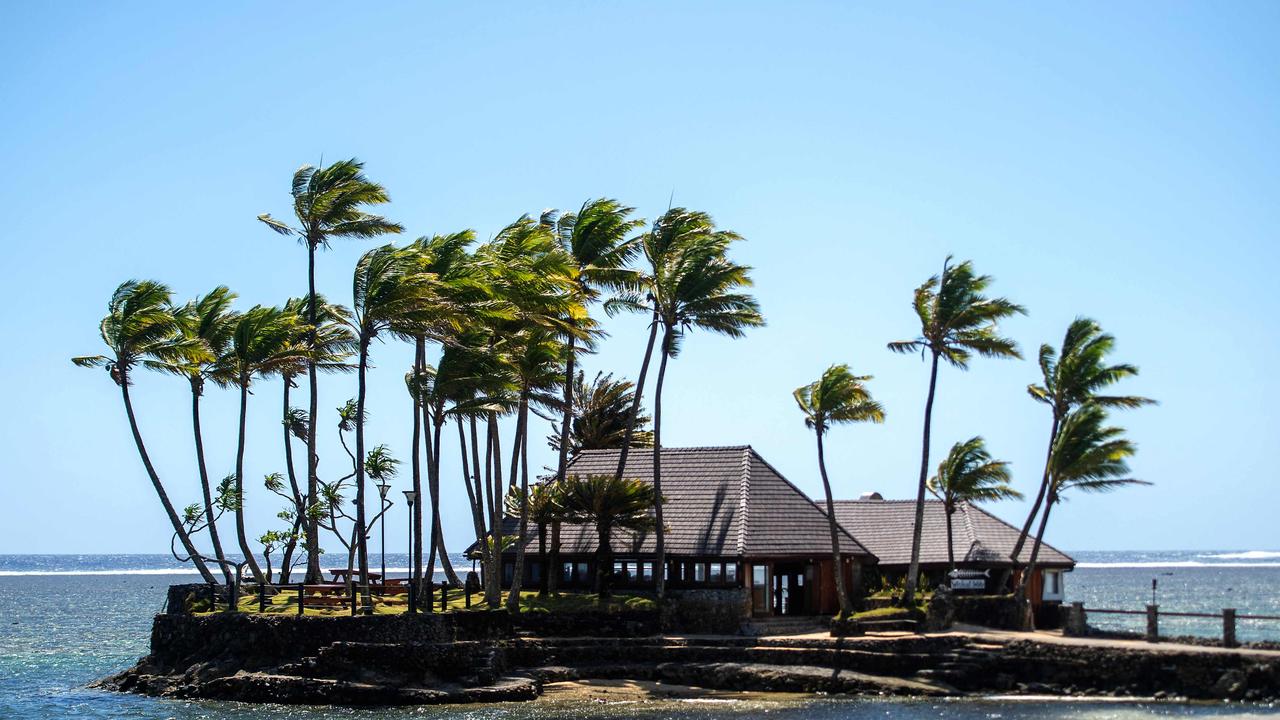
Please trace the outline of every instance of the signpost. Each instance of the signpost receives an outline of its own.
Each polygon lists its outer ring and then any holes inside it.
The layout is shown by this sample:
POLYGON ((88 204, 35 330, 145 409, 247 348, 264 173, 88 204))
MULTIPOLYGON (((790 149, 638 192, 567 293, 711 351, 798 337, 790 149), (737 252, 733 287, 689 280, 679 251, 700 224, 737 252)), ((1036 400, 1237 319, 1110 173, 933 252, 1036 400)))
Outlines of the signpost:
POLYGON ((985 591, 987 587, 987 582, 990 577, 990 570, 979 571, 975 570, 953 570, 948 574, 951 590, 980 591, 985 591))

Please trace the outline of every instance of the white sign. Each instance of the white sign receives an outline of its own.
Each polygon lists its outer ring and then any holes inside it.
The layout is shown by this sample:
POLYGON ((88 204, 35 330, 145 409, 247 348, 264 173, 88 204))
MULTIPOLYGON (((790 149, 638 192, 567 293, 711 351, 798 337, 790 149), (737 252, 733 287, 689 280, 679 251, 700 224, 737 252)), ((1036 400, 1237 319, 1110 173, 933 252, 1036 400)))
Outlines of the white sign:
POLYGON ((954 590, 985 590, 986 586, 986 581, 982 578, 955 578, 951 580, 951 588, 954 590))

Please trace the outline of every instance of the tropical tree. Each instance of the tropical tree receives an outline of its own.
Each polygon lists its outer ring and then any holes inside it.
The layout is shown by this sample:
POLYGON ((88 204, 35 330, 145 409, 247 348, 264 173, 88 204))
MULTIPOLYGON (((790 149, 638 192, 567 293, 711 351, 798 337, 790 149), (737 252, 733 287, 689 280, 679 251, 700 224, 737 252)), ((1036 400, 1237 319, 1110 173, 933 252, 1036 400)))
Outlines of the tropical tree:
POLYGON ((832 425, 861 422, 883 423, 884 411, 881 405, 873 399, 865 384, 872 376, 855 376, 846 364, 837 364, 829 367, 819 380, 796 389, 792 394, 805 419, 806 426, 815 431, 819 467, 824 486, 836 588, 842 616, 853 613, 853 607, 845 585, 839 538, 839 528, 835 513, 833 494, 825 463, 823 436, 832 425))
MULTIPOLYGON (((649 511, 661 504, 652 484, 638 479, 620 479, 607 475, 595 475, 587 476, 571 475, 563 482, 561 501, 566 520, 570 522, 595 524, 597 534, 597 542, 595 592, 601 597, 609 595, 609 584, 612 568, 612 555, 611 537, 615 529, 645 531, 655 527, 655 518, 649 511)), ((661 567, 656 567, 654 575, 661 575, 661 567)))
MULTIPOLYGON (((1103 332, 1098 323, 1089 318, 1077 317, 1068 327, 1063 339, 1060 353, 1048 344, 1041 344, 1038 359, 1042 377, 1042 383, 1028 385, 1027 391, 1033 399, 1048 406, 1052 415, 1052 420, 1045 466, 1038 492, 1013 549, 1011 559, 1017 567, 1023 548, 1049 489, 1050 479, 1049 462, 1062 422, 1071 411, 1089 401, 1104 409, 1132 409, 1156 402, 1145 397, 1107 394, 1106 389, 1117 382, 1138 375, 1138 368, 1128 364, 1108 364, 1107 357, 1114 349, 1115 337, 1103 332)), ((1020 598, 1025 594, 1026 573, 1016 589, 1020 598)))
POLYGON ((298 330, 298 320, 294 314, 275 307, 256 306, 236 317, 226 349, 216 360, 210 374, 211 378, 220 385, 238 387, 240 396, 237 447, 235 467, 235 491, 236 495, 235 518, 238 543, 245 561, 257 582, 264 582, 265 578, 255 558, 246 533, 244 513, 244 455, 245 451, 248 399, 251 387, 257 379, 270 377, 296 365, 307 353, 306 349, 294 343, 298 330))
MULTIPOLYGON (((635 385, 626 379, 614 380, 612 374, 598 372, 590 383, 586 382, 584 372, 579 369, 574 380, 572 419, 567 438, 567 448, 570 459, 585 450, 620 449, 629 426, 631 407, 635 399, 635 385)), ((632 428, 631 447, 652 447, 652 432, 646 429, 651 419, 642 413, 632 428)), ((559 452, 562 448, 562 428, 546 438, 552 449, 559 452)))
POLYGON ((202 527, 208 531, 215 559, 229 586, 234 580, 222 546, 216 523, 213 492, 207 469, 201 424, 200 400, 216 359, 227 347, 236 318, 235 314, 230 308, 237 296, 225 286, 219 286, 207 294, 174 310, 182 335, 188 342, 183 344, 184 350, 175 362, 159 362, 159 368, 185 378, 188 382, 192 397, 192 421, 197 465, 203 498, 204 521, 202 527))
POLYGON ((506 513, 518 517, 527 507, 528 519, 537 526, 539 555, 543 563, 539 579, 539 596, 546 596, 550 592, 549 579, 558 566, 558 554, 554 545, 549 556, 547 552, 547 528, 554 523, 558 523, 565 517, 562 502, 561 483, 553 477, 544 482, 537 483, 529 487, 527 498, 523 497, 524 493, 520 488, 511 488, 506 498, 506 513))
MULTIPOLYGON (((301 166, 293 175, 291 188, 296 225, 276 219, 269 214, 258 215, 258 219, 279 234, 295 237, 308 249, 308 323, 311 328, 313 346, 317 338, 315 334, 321 320, 315 280, 315 256, 318 249, 327 248, 332 239, 343 238, 365 239, 402 232, 402 226, 364 211, 366 207, 388 203, 390 198, 383 187, 367 179, 363 172, 363 163, 353 158, 334 163, 327 167, 301 166)), ((318 518, 313 516, 308 522, 307 533, 308 564, 305 582, 314 583, 321 580, 317 526, 318 518)), ((308 497, 315 498, 318 492, 316 435, 314 422, 309 425, 307 440, 308 464, 308 497)), ((312 362, 308 364, 309 394, 308 418, 316 418, 318 409, 317 364, 312 362)))
POLYGON ((984 293, 993 280, 990 276, 976 274, 970 261, 953 264, 949 255, 944 262, 942 273, 932 277, 914 291, 913 307, 920 323, 920 336, 913 340, 888 343, 889 350, 900 353, 919 353, 932 362, 924 416, 921 461, 917 492, 911 556, 904 593, 904 604, 913 605, 918 582, 920 546, 929 463, 931 419, 936 390, 939 361, 945 360, 954 367, 965 371, 973 354, 996 358, 1021 358, 1016 342, 999 335, 997 321, 1017 314, 1025 314, 1025 308, 1004 298, 989 298, 984 293))
POLYGON ((216 582, 194 545, 181 517, 173 505, 151 461, 139 428, 129 392, 133 371, 137 365, 159 368, 181 361, 195 343, 182 335, 181 325, 171 310, 171 290, 159 282, 130 280, 117 287, 108 304, 108 312, 100 324, 100 334, 111 355, 75 356, 71 361, 79 367, 104 367, 120 389, 128 421, 135 445, 150 480, 176 536, 205 582, 212 584, 216 582))
POLYGON ((928 491, 943 502, 946 522, 949 571, 955 571, 955 560, 953 542, 953 516, 961 503, 989 502, 1013 498, 1022 498, 1022 494, 1009 485, 1011 476, 1007 462, 995 460, 986 448, 982 437, 976 436, 964 442, 957 442, 939 465, 936 474, 928 482, 928 491))
MULTIPOLYGON (((1102 493, 1133 485, 1148 485, 1152 483, 1127 477, 1130 471, 1126 460, 1136 454, 1136 446, 1124 437, 1122 428, 1106 425, 1107 413, 1105 408, 1093 402, 1087 402, 1064 417, 1049 460, 1050 483, 1045 500, 1045 505, 1024 577, 1032 577, 1037 571, 1037 562, 1049 516, 1054 506, 1061 501, 1066 493, 1074 490, 1090 493, 1102 493)), ((1027 625, 1031 624, 1029 606, 1024 603, 1027 625)))
MULTIPOLYGON (((639 289, 622 293, 606 302, 606 311, 626 310, 651 313, 654 323, 641 367, 633 409, 633 424, 648 369, 657 327, 661 325, 663 333, 654 397, 653 480, 656 498, 661 498, 661 446, 662 392, 668 360, 678 354, 684 334, 692 328, 706 329, 735 338, 743 335, 746 328, 765 325, 756 300, 740 290, 751 286, 750 267, 734 263, 726 257, 729 246, 742 238, 735 232, 718 229, 709 214, 675 207, 660 217, 641 238, 641 248, 648 266, 639 289)), ((660 598, 665 595, 665 545, 662 507, 656 509, 656 589, 660 598)), ((629 449, 631 432, 624 436, 615 478, 621 478, 629 449)))

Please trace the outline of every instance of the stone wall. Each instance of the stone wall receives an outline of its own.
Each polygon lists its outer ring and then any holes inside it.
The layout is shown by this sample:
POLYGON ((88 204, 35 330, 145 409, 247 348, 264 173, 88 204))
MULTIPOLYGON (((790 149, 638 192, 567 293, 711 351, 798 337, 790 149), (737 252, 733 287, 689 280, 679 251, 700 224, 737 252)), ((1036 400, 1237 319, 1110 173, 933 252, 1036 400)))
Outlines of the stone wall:
POLYGON ((748 616, 750 596, 748 589, 689 589, 669 591, 669 598, 662 611, 662 629, 669 632, 692 633, 737 634, 740 630, 744 619, 748 616))
POLYGON ((951 602, 954 607, 954 620, 958 622, 992 628, 1015 630, 1020 628, 1020 619, 1017 605, 1012 595, 967 595, 952 593, 951 602))
POLYGON ((568 612, 561 611, 551 612, 528 611, 520 613, 512 619, 514 627, 545 637, 574 637, 586 635, 598 637, 641 637, 657 634, 661 626, 660 613, 655 610, 626 610, 615 612, 592 611, 568 612))

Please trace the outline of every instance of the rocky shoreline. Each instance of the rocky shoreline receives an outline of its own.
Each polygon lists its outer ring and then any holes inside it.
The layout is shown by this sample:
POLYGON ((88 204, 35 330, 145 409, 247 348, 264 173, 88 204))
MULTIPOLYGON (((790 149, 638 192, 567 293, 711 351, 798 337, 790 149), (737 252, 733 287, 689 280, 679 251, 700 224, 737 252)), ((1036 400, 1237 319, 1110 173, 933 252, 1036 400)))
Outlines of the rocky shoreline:
MULTIPOLYGON (((162 697, 355 706, 526 701, 539 697, 550 682, 622 680, 641 681, 714 690, 939 697, 1001 694, 1274 702, 1280 701, 1280 654, 1110 642, 1053 642, 1007 634, 945 633, 852 638, 802 637, 685 636, 652 634, 646 623, 613 626, 616 632, 632 627, 637 633, 621 637, 536 637, 514 625, 504 611, 421 616, 305 617, 237 614, 156 616, 150 654, 132 668, 98 682, 96 687, 162 697)), ((593 627, 589 618, 577 627, 593 627)))

